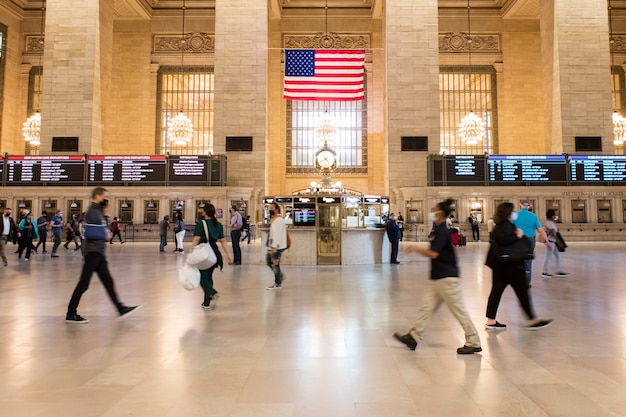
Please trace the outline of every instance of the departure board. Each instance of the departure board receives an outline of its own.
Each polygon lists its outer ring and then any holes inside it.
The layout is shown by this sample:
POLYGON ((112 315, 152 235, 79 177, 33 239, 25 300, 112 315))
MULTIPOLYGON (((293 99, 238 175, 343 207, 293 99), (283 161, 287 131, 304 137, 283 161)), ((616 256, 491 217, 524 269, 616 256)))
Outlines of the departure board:
POLYGON ((626 183, 626 155, 604 155, 582 156, 575 155, 570 157, 570 169, 571 181, 573 184, 590 183, 603 183, 607 182, 616 183, 626 183))
POLYGON ((169 156, 169 165, 168 180, 171 185, 207 185, 208 181, 208 168, 209 156, 169 156))
POLYGON ((444 157, 445 165, 445 177, 447 185, 485 185, 485 156, 481 155, 450 155, 444 157))
POLYGON ((7 171, 6 182, 6 186, 29 186, 52 185, 84 185, 84 180, 85 168, 84 157, 81 155, 73 155, 71 156, 8 156, 6 167, 7 171))
POLYGON ((492 185, 563 185, 567 184, 567 172, 566 157, 562 155, 491 155, 487 159, 489 170, 489 183, 492 185))
POLYGON ((166 171, 166 157, 161 155, 151 156, 88 156, 88 171, 87 175, 88 185, 94 184, 105 185, 165 185, 166 171))

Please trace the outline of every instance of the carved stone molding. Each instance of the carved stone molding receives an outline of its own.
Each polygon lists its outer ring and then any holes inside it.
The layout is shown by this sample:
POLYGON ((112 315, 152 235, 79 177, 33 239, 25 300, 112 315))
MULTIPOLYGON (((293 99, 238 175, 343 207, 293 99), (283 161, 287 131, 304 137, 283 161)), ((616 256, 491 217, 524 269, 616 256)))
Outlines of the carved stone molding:
POLYGON ((285 35, 283 40, 284 48, 289 49, 370 49, 370 40, 369 35, 356 35, 340 34, 333 32, 324 33, 320 32, 314 35, 308 35, 304 34, 298 35, 285 35))
POLYGON ((610 43, 610 47, 612 52, 622 52, 626 51, 626 36, 613 34, 612 39, 613 37, 613 43, 610 43))
POLYGON ((471 45, 471 50, 481 52, 500 52, 500 35, 471 35, 472 42, 468 44, 468 33, 462 32, 449 32, 439 35, 439 51, 451 53, 468 52, 469 50, 469 45, 471 45))
POLYGON ((214 52, 215 48, 215 39, 207 33, 200 32, 191 33, 185 34, 184 38, 185 42, 182 44, 180 36, 172 35, 155 35, 154 40, 154 52, 180 52, 182 51, 194 53, 201 53, 214 52))
POLYGON ((44 50, 44 43, 43 38, 39 35, 26 35, 25 52, 28 53, 42 53, 44 50))

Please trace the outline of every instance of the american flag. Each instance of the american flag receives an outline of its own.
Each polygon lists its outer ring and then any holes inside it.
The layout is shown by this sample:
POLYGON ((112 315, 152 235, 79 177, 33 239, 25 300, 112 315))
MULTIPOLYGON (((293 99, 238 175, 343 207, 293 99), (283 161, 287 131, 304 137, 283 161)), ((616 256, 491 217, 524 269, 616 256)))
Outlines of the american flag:
POLYGON ((365 51, 361 50, 285 50, 285 57, 284 98, 292 100, 314 100, 351 101, 364 99, 364 63, 365 51))

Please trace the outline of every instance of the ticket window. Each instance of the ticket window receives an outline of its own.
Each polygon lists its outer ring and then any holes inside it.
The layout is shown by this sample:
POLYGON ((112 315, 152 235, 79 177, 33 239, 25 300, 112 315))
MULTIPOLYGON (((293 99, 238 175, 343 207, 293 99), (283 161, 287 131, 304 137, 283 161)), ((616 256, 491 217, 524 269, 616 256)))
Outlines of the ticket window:
MULTIPOLYGON (((17 203, 17 215, 13 216, 17 219, 21 219, 21 215, 24 210, 27 210, 32 213, 32 200, 18 200, 17 203)), ((16 212, 15 208, 13 211, 16 212)))
POLYGON ((171 200, 170 203, 170 220, 171 222, 175 222, 179 213, 182 215, 183 219, 185 219, 185 205, 183 200, 171 200))
POLYGON ((598 223, 613 223, 612 208, 612 201, 607 199, 603 199, 601 200, 597 200, 597 215, 598 223))
MULTIPOLYGON (((118 218, 119 222, 124 223, 133 223, 134 206, 134 202, 129 200, 120 200, 118 203, 118 218)), ((112 217, 115 217, 114 213, 112 217)))
POLYGON ((41 204, 42 210, 42 211, 46 211, 49 217, 47 218, 51 219, 52 215, 56 214, 57 208, 57 200, 43 200, 41 204))
POLYGON ((469 202, 470 214, 470 215, 474 216, 477 220, 479 224, 484 222, 484 217, 483 212, 484 202, 481 200, 473 200, 469 202))
POLYGON ((451 211, 450 216, 454 216, 452 218, 452 222, 455 223, 459 223, 460 220, 457 212, 458 200, 454 199, 452 200, 451 211))
POLYGON ((196 222, 201 220, 204 219, 204 214, 203 216, 205 205, 210 204, 210 200, 196 200, 196 222))
MULTIPOLYGON (((508 203, 512 201, 508 200, 509 199, 497 199, 495 200, 494 201, 494 208, 493 213, 496 213, 499 206, 504 203, 508 203)), ((515 208, 513 209, 518 209, 516 208, 515 208)))
POLYGON ((407 212, 405 218, 405 223, 423 223, 426 219, 424 215, 423 200, 411 200, 407 202, 406 207, 407 212))
POLYGON ((586 200, 572 200, 571 204, 572 206, 572 223, 587 223, 587 207, 586 200))
POLYGON ((381 212, 385 219, 389 217, 390 211, 389 197, 382 197, 381 200, 381 212))
POLYGON ((246 201, 240 200, 236 201, 231 201, 231 206, 235 206, 238 210, 243 219, 245 219, 247 215, 247 205, 246 201))
POLYGON ((555 213, 558 218, 557 223, 561 223, 562 222, 561 213, 561 200, 546 200, 546 210, 554 210, 555 213))
POLYGON ((83 206, 82 201, 76 200, 72 200, 74 201, 69 201, 67 202, 68 208, 66 213, 65 214, 64 219, 71 219, 72 216, 75 215, 80 219, 81 215, 83 212, 83 206))
POLYGON ((264 198, 263 201, 263 212, 262 214, 263 224, 268 225, 270 222, 270 217, 271 217, 269 213, 270 208, 270 204, 274 202, 274 198, 264 198))
POLYGON ((623 220, 625 224, 626 222, 626 200, 622 200, 623 214, 623 220))
MULTIPOLYGON (((355 228, 364 226, 364 212, 362 206, 362 202, 360 197, 343 197, 342 214, 342 227, 355 228)), ((298 204, 295 205, 296 215, 298 208, 298 204)))
POLYGON ((159 201, 145 200, 144 203, 143 220, 144 224, 158 224, 160 219, 158 215, 159 211, 159 201))
MULTIPOLYGON (((534 199, 529 199, 530 205, 531 206, 527 209, 531 212, 534 212, 536 215, 536 200, 534 199)), ((540 219, 546 216, 543 216, 539 215, 540 219)), ((516 207, 515 209, 517 209, 516 207)))

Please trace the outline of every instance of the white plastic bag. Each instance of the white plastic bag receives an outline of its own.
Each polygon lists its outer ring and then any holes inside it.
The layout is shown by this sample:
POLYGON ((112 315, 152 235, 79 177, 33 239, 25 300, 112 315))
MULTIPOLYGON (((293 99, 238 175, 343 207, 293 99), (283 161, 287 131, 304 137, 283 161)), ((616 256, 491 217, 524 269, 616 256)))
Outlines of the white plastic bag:
MULTIPOLYGON (((217 263, 217 259, 216 255, 209 243, 202 243, 191 249, 192 250, 186 258, 187 265, 188 264, 195 267, 200 270, 205 270, 210 268, 217 263)), ((206 237, 208 242, 209 238, 208 228, 205 221, 201 220, 203 224, 206 237)))
POLYGON ((201 278, 199 269, 195 267, 188 264, 184 264, 179 270, 179 282, 182 287, 187 290, 193 290, 199 287, 201 278))

